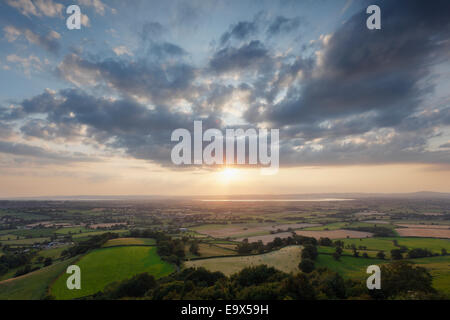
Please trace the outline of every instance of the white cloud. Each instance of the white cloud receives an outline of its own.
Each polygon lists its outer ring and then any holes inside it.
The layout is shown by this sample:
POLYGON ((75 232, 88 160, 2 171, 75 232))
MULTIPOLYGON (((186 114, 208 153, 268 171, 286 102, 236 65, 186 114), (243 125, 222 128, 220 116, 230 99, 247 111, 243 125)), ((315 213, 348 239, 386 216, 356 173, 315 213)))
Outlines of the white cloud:
POLYGON ((5 26, 4 29, 5 36, 8 41, 8 42, 12 42, 16 40, 22 33, 20 30, 13 26, 5 26))
POLYGON ((30 1, 32 0, 7 0, 7 4, 15 8, 21 12, 22 14, 27 16, 32 15, 39 16, 40 14, 37 9, 35 5, 30 1))
POLYGON ((14 63, 19 65, 22 69, 25 75, 30 76, 33 71, 41 71, 42 69, 42 63, 39 58, 33 55, 31 55, 27 58, 28 57, 21 57, 15 54, 11 54, 13 55, 8 55, 6 59, 9 63, 14 63))
POLYGON ((119 56, 126 54, 130 56, 133 56, 133 54, 127 47, 123 46, 119 46, 113 49, 113 50, 116 55, 119 56))
POLYGON ((90 7, 93 7, 98 14, 103 15, 104 15, 105 11, 107 7, 101 0, 78 0, 79 4, 82 5, 90 7))
POLYGON ((91 26, 90 23, 89 17, 85 14, 82 13, 81 16, 81 24, 86 27, 90 27, 91 26))
POLYGON ((34 2, 36 6, 45 16, 52 17, 54 17, 59 16, 57 17, 62 17, 62 15, 63 5, 58 3, 54 3, 53 0, 38 0, 34 2))
POLYGON ((63 5, 58 3, 56 3, 52 0, 37 0, 33 2, 30 0, 7 0, 7 4, 15 8, 20 11, 23 15, 30 16, 30 15, 39 16, 55 17, 57 16, 62 17, 62 13, 63 5))

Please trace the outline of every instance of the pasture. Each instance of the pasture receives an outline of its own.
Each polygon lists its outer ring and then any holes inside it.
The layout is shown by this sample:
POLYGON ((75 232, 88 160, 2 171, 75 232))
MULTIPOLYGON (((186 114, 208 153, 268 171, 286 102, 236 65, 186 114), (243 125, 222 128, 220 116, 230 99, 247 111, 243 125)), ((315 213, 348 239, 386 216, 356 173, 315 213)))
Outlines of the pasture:
POLYGON ((81 290, 71 290, 67 289, 66 282, 69 276, 68 274, 62 273, 51 287, 50 293, 57 299, 72 299, 91 295, 104 289, 110 283, 127 279, 139 273, 147 272, 158 278, 168 275, 174 271, 174 266, 161 260, 156 251, 156 247, 132 246, 121 246, 98 249, 91 252, 84 256, 76 263, 81 269, 81 290))
POLYGON ((219 271, 228 276, 238 272, 246 267, 255 266, 263 264, 288 273, 293 272, 299 272, 298 265, 301 259, 301 246, 288 246, 276 251, 258 255, 246 256, 227 257, 193 260, 185 262, 185 267, 203 267, 211 271, 219 271))
POLYGON ((69 265, 73 264, 76 258, 72 258, 52 265, 48 267, 44 268, 17 278, 10 279, 0 282, 0 300, 38 300, 44 297, 49 286, 60 274, 64 272, 69 265))

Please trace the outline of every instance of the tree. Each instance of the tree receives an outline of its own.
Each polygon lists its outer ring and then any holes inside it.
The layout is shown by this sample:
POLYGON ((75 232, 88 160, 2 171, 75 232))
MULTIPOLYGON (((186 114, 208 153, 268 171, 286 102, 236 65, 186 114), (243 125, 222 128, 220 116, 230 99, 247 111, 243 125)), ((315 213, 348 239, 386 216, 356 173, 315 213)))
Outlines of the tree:
POLYGON ((340 255, 337 251, 332 254, 334 255, 332 255, 335 260, 338 261, 340 260, 341 254, 340 255))
POLYGON ((402 253, 400 249, 394 249, 392 250, 391 251, 391 256, 393 260, 398 260, 403 259, 403 257, 402 253))
POLYGON ((415 267, 412 263, 404 261, 398 261, 393 263, 385 265, 381 265, 382 282, 381 293, 383 299, 403 294, 410 294, 414 292, 430 293, 434 293, 436 292, 432 285, 432 277, 426 269, 422 267, 415 267))
POLYGON ((313 271, 315 269, 314 262, 313 260, 309 259, 305 258, 307 259, 302 259, 298 266, 301 271, 305 273, 309 273, 313 271))
POLYGON ((433 255, 432 252, 427 249, 417 248, 413 248, 415 249, 410 250, 407 255, 408 255, 408 258, 415 258, 430 257, 433 255))
POLYGON ((190 246, 189 250, 192 254, 199 255, 199 246, 197 242, 198 241, 193 241, 190 246))
POLYGON ((306 244, 302 251, 302 255, 301 256, 302 260, 304 259, 308 259, 315 260, 318 254, 317 249, 314 245, 312 245, 308 244, 307 246, 306 244))
POLYGON ((376 256, 378 259, 383 259, 384 261, 385 257, 385 253, 383 251, 379 251, 376 256))
POLYGON ((50 266, 53 262, 53 261, 51 257, 47 257, 44 261, 44 267, 50 266))
POLYGON ((328 238, 320 238, 318 242, 319 245, 324 246, 332 246, 333 244, 332 240, 328 238))
POLYGON ((147 273, 143 273, 135 276, 130 279, 123 282, 116 288, 109 293, 110 297, 114 299, 118 299, 124 297, 140 297, 144 296, 146 292, 156 286, 156 282, 155 278, 147 273))
POLYGON ((282 291, 284 291, 289 298, 297 300, 311 300, 316 298, 316 294, 315 289, 308 278, 305 274, 300 273, 295 276, 289 277, 282 282, 282 291))

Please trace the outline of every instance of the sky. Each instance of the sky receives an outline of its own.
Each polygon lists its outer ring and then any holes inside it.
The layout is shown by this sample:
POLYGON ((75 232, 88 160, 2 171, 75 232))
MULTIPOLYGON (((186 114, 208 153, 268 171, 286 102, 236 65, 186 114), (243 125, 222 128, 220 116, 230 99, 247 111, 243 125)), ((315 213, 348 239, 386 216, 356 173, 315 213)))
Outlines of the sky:
POLYGON ((0 4, 0 197, 79 195, 185 195, 356 192, 412 192, 424 190, 450 193, 450 2, 443 0, 429 1, 301 0, 259 1, 191 0, 187 1, 109 0, 2 0, 0 4), (175 166, 171 160, 171 133, 179 127, 192 131, 194 120, 202 120, 204 129, 253 128, 279 129, 280 168, 276 174, 262 175, 259 168, 247 166, 209 165, 175 166), (77 3, 82 13, 81 30, 68 30, 66 7, 77 3), (381 8, 381 30, 368 30, 366 8, 373 3, 381 8))

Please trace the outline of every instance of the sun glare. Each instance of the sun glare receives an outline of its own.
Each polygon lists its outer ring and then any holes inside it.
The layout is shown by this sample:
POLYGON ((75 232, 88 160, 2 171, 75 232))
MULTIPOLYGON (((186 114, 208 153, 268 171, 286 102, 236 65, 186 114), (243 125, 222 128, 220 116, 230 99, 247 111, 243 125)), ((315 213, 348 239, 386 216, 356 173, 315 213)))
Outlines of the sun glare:
POLYGON ((219 172, 219 174, 220 180, 223 182, 229 182, 237 180, 239 177, 239 171, 238 169, 230 168, 226 168, 219 172))

